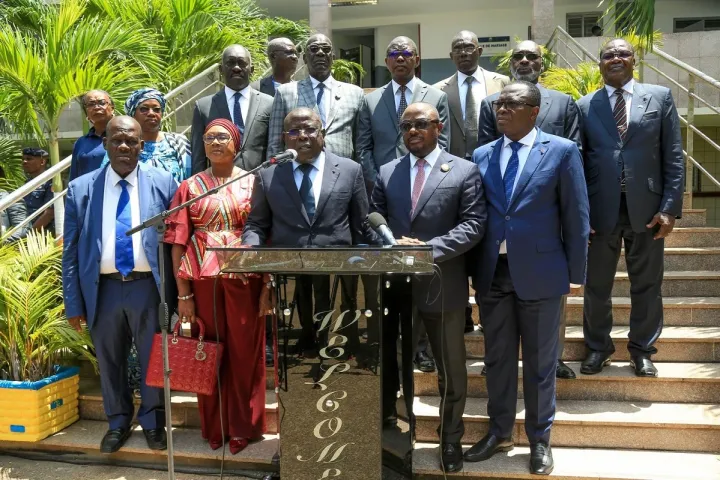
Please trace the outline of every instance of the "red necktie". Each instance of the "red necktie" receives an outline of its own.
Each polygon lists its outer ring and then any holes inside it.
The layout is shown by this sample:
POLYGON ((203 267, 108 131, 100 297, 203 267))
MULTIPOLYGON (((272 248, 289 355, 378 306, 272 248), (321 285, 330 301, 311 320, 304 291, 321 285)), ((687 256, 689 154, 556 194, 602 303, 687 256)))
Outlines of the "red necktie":
POLYGON ((427 162, 424 159, 418 158, 416 162, 417 172, 414 182, 413 186, 412 195, 412 208, 411 213, 413 213, 415 209, 425 181, 425 172, 424 167, 427 162))

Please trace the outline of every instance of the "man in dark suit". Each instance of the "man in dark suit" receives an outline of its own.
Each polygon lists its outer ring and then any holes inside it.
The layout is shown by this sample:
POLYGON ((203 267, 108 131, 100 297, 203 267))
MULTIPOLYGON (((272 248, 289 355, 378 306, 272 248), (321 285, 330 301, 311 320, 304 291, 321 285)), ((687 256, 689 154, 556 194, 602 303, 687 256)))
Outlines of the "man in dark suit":
POLYGON ((119 115, 110 121, 103 141, 110 160, 108 166, 81 176, 70 182, 66 202, 63 259, 63 290, 66 313, 69 322, 78 332, 86 322, 97 354, 104 408, 109 422, 109 429, 101 441, 101 453, 113 453, 120 449, 132 433, 131 425, 134 415, 133 396, 127 380, 127 359, 133 340, 137 348, 142 373, 140 406, 137 416, 151 450, 166 449, 165 418, 162 389, 148 387, 145 383, 154 334, 159 330, 158 319, 159 292, 158 247, 159 240, 155 229, 146 229, 128 238, 126 231, 168 208, 178 186, 169 173, 138 163, 138 157, 143 148, 141 128, 134 118, 119 115))
MULTIPOLYGON (((543 64, 542 53, 539 46, 533 41, 522 41, 514 48, 510 61, 510 70, 515 80, 525 81, 535 84, 541 92, 541 100, 540 111, 536 120, 536 126, 543 132, 565 138, 575 142, 581 148, 580 134, 577 108, 572 98, 568 95, 558 91, 547 89, 537 83, 543 70, 543 64)), ((502 137, 502 133, 498 130, 496 114, 492 106, 492 102, 498 99, 499 94, 488 96, 482 103, 480 113, 480 129, 478 146, 484 145, 502 137)), ((566 306, 566 296, 561 303, 560 317, 558 359, 556 367, 556 378, 571 379, 577 378, 574 371, 561 360, 563 354, 566 328, 565 310, 566 306)), ((483 375, 487 367, 483 367, 483 375)))
POLYGON ((192 173, 195 174, 206 169, 208 165, 205 155, 205 148, 202 139, 206 124, 217 118, 225 118, 235 123, 242 135, 241 146, 236 165, 245 170, 250 170, 258 166, 264 161, 268 137, 268 126, 270 113, 272 106, 272 98, 250 87, 249 80, 254 70, 251 57, 247 49, 239 45, 231 45, 223 51, 220 68, 226 86, 216 94, 199 99, 196 103, 193 116, 191 145, 192 149, 192 173))
MULTIPOLYGON (((412 290, 414 323, 422 322, 426 328, 432 349, 438 361, 438 389, 444 397, 440 407, 441 461, 447 473, 462 469, 462 452, 460 444, 464 431, 462 416, 466 400, 467 378, 464 337, 464 311, 467 301, 468 275, 463 254, 479 242, 483 235, 486 217, 485 202, 481 180, 475 165, 441 150, 438 142, 444 126, 435 107, 426 103, 414 103, 404 109, 398 129, 403 132, 403 141, 409 153, 380 167, 372 195, 372 209, 384 216, 401 245, 432 245, 434 259, 442 273, 442 286, 437 278, 419 277, 412 279, 412 290)), ((383 390, 384 418, 393 413, 397 389, 385 388, 397 370, 396 350, 398 322, 386 317, 383 323, 383 390)), ((403 315, 403 338, 413 336, 407 321, 407 315, 403 315)), ((407 305, 407 295, 401 298, 393 293, 392 297, 407 305)), ((407 403, 412 402, 412 393, 405 389, 407 403)), ((403 368, 406 372, 408 365, 403 362, 403 368)))
POLYGON ((270 41, 267 46, 267 56, 271 65, 272 75, 252 83, 252 88, 270 96, 274 97, 278 86, 292 82, 292 77, 296 70, 298 62, 298 58, 295 45, 288 38, 277 38, 270 41))
MULTIPOLYGON (((301 108, 291 111, 286 118, 283 135, 285 144, 298 152, 298 159, 290 163, 274 166, 260 172, 256 180, 251 203, 251 210, 242 235, 243 245, 264 245, 271 237, 273 246, 301 247, 308 246, 346 246, 367 243, 364 224, 368 211, 368 201, 360 166, 351 159, 339 157, 324 148, 324 131, 318 113, 308 108, 301 108)), ((312 275, 312 284, 322 283, 322 288, 315 288, 315 311, 331 311, 329 292, 329 275, 312 275)), ((300 315, 302 330, 299 351, 317 350, 312 315, 300 315)), ((312 297, 304 294, 297 299, 307 304, 300 310, 312 312, 312 297)), ((348 348, 352 349, 358 341, 358 336, 349 335, 348 348)))
POLYGON ((490 432, 464 454, 467 461, 481 461, 513 448, 512 434, 515 423, 518 382, 518 344, 522 346, 525 429, 531 447, 530 472, 536 474, 550 474, 554 467, 549 441, 555 410, 555 375, 558 341, 559 314, 562 296, 584 283, 589 231, 588 205, 580 152, 573 142, 541 131, 535 126, 542 99, 539 89, 529 82, 516 82, 504 88, 494 105, 503 137, 476 150, 472 158, 479 168, 488 202, 488 223, 487 232, 478 250, 473 280, 484 332, 490 432))
POLYGON ((599 373, 610 360, 614 347, 610 335, 613 322, 611 296, 618 261, 623 243, 631 289, 631 311, 628 349, 636 376, 657 377, 657 371, 650 356, 658 351, 653 345, 661 334, 663 323, 663 306, 661 292, 663 275, 664 239, 672 230, 682 211, 684 180, 684 161, 679 120, 670 90, 665 87, 634 82, 633 75, 635 62, 633 47, 624 40, 618 39, 606 43, 601 51, 599 64, 605 87, 578 100, 583 142, 586 180, 590 203, 592 235, 588 258, 588 277, 584 302, 584 335, 588 354, 581 367, 581 373, 592 374, 599 373))

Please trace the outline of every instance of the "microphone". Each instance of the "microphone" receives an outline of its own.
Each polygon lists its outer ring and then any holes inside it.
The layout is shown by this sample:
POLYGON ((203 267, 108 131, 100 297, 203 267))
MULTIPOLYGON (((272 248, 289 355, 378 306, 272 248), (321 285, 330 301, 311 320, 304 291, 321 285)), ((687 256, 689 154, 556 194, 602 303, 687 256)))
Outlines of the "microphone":
POLYGON ((297 151, 293 149, 289 149, 273 157, 268 161, 269 165, 277 165, 289 162, 297 159, 298 155, 297 151))
POLYGON ((375 212, 369 214, 367 218, 370 226, 377 234, 381 236, 385 245, 397 245, 397 242, 394 237, 392 231, 388 228, 386 219, 380 214, 375 212))

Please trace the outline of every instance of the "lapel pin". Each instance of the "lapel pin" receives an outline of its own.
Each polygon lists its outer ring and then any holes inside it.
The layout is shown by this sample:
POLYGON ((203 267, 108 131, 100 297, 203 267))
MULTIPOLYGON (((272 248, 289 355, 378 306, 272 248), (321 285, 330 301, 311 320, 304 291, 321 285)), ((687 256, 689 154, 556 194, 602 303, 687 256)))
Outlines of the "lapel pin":
POLYGON ((445 163, 446 164, 442 164, 441 167, 440 166, 442 172, 448 172, 450 170, 450 166, 449 165, 445 163))
POLYGON ((546 152, 546 148, 545 147, 541 147, 540 152, 542 154, 544 154, 546 152))

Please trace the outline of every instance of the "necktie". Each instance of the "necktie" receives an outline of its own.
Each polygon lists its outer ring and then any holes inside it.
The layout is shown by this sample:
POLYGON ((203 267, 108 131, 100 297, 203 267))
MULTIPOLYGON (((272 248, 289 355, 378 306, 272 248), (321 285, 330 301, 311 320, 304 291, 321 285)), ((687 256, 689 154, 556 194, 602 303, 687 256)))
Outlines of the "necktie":
POLYGON ((477 135, 473 135, 478 129, 478 124, 479 116, 475 99, 472 90, 473 77, 469 76, 464 80, 467 85, 464 124, 466 135, 466 156, 471 157, 475 148, 477 147, 477 135))
POLYGON ((519 166, 518 150, 524 145, 518 142, 513 142, 509 144, 512 150, 512 153, 507 166, 503 177, 503 181, 507 204, 509 205, 512 197, 513 189, 519 166))
MULTIPOLYGON (((613 110, 613 114, 618 131, 619 136, 621 141, 624 142, 627 131, 627 120, 626 103, 624 98, 622 89, 616 89, 614 93, 616 96, 616 102, 613 110)), ((621 191, 625 191, 626 187, 626 181, 624 165, 621 157, 619 157, 618 162, 621 169, 621 191)))
POLYGON ((413 213, 417 205, 425 180, 425 168, 426 160, 418 158, 416 164, 417 171, 414 182, 413 187, 411 200, 412 206, 411 214, 413 213))
POLYGON ((319 83, 317 87, 318 89, 317 97, 316 101, 323 126, 326 126, 326 115, 324 109, 322 105, 322 100, 324 92, 325 87, 324 83, 319 83))
POLYGON ((244 134, 244 128, 245 128, 240 105, 240 100, 241 96, 242 96, 240 92, 236 92, 234 96, 235 100, 234 103, 233 116, 235 125, 237 126, 241 134, 244 134))
POLYGON ((402 116, 402 115, 407 107, 407 102, 405 94, 405 92, 407 88, 405 85, 401 85, 400 88, 400 98, 399 105, 397 113, 398 117, 398 121, 402 116))
POLYGON ((118 182, 122 190, 118 201, 116 213, 115 240, 115 265, 119 273, 125 276, 129 275, 132 271, 134 267, 134 262, 132 238, 125 233, 131 228, 131 208, 129 192, 127 188, 128 182, 124 179, 118 182))
POLYGON ((312 222, 315 212, 315 199, 313 191, 313 184, 310 178, 310 173, 314 167, 310 164, 303 164, 298 167, 304 175, 300 186, 299 193, 307 214, 309 220, 312 222))

